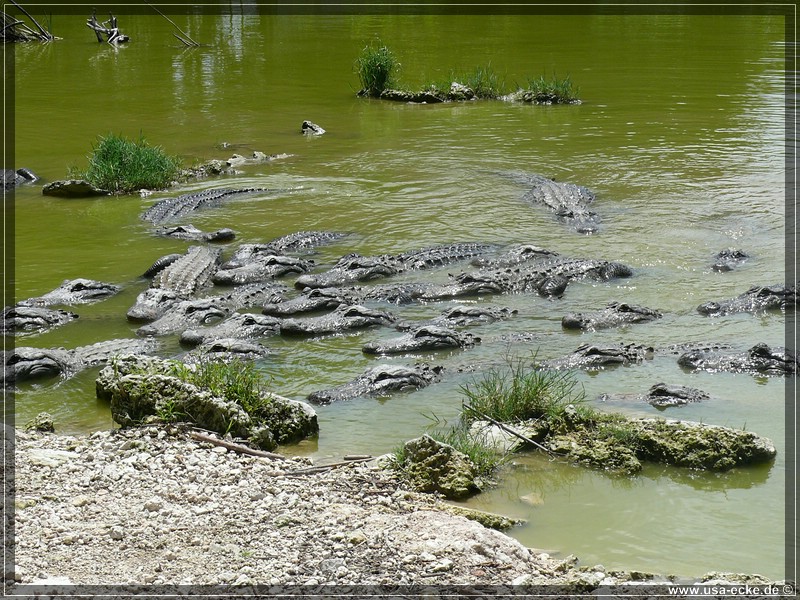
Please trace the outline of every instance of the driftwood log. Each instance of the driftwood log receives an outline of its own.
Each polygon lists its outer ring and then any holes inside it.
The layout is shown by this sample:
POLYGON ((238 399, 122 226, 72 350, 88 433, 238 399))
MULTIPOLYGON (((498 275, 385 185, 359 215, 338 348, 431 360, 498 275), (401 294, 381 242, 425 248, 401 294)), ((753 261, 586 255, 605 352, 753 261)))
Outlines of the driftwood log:
POLYGON ((0 12, 0 26, 2 29, 0 32, 0 42, 23 42, 36 40, 41 41, 51 41, 56 39, 50 32, 46 30, 21 6, 13 0, 9 2, 18 9, 29 19, 36 29, 35 31, 21 20, 4 12, 0 12))
POLYGON ((98 42, 103 43, 103 35, 106 35, 106 42, 113 45, 124 43, 129 41, 129 36, 122 34, 119 30, 117 20, 113 14, 109 14, 110 19, 101 23, 97 21, 96 14, 94 10, 91 17, 87 21, 87 27, 93 30, 97 38, 98 42))

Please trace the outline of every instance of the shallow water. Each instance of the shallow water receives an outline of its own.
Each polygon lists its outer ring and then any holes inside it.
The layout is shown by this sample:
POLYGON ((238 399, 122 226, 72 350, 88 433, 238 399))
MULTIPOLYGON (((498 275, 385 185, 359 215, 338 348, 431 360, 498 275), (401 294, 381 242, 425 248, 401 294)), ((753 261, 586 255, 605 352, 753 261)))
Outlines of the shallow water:
MULTIPOLYGON (((702 301, 734 297, 754 285, 784 282, 783 19, 757 16, 581 15, 175 15, 173 21, 207 47, 186 50, 176 45, 170 24, 156 14, 120 15, 120 27, 133 41, 119 50, 96 43, 82 16, 54 15, 56 44, 15 46, 15 167, 28 166, 46 181, 63 178, 70 166, 83 166, 96 136, 112 132, 146 139, 191 161, 262 151, 292 156, 243 168, 241 176, 201 181, 142 200, 137 196, 66 201, 42 196, 38 185, 20 188, 15 197, 15 298, 44 294, 65 279, 85 277, 121 284, 124 292, 101 303, 73 308, 81 318, 49 333, 17 339, 17 345, 76 347, 105 339, 135 335, 124 313, 148 282, 139 275, 160 255, 184 250, 190 243, 155 237, 138 215, 155 200, 193 190, 232 185, 292 189, 278 196, 250 196, 192 215, 190 222, 202 230, 233 227, 238 239, 224 250, 226 257, 238 243, 263 242, 300 229, 326 229, 351 234, 313 257, 321 267, 348 253, 392 253, 448 242, 533 243, 572 256, 622 261, 635 269, 633 278, 603 283, 573 282, 561 300, 515 295, 473 300, 518 309, 515 318, 472 330, 483 342, 469 351, 383 359, 368 357, 359 351, 365 341, 396 335, 387 329, 307 340, 264 339, 275 355, 259 364, 278 393, 295 398, 348 380, 379 360, 443 364, 447 374, 441 383, 417 392, 319 407, 321 437, 283 450, 323 458, 366 452, 378 455, 417 435, 436 418, 456 419, 465 385, 509 356, 548 358, 563 355, 588 342, 639 342, 658 346, 691 341, 784 345, 784 313, 706 318, 694 311, 702 301), (510 83, 545 74, 568 74, 580 88, 582 105, 539 107, 493 101, 431 105, 407 105, 355 98, 358 82, 351 65, 362 47, 377 35, 402 62, 401 78, 412 87, 488 63, 510 83), (575 235, 544 209, 521 202, 525 187, 497 173, 506 170, 534 172, 590 187, 599 196, 594 207, 604 220, 599 235, 575 235), (559 320, 568 311, 595 310, 614 299, 659 309, 665 317, 653 323, 581 335, 562 331, 559 320), (710 271, 714 254, 727 247, 744 248, 753 258, 730 274, 710 271), (308 118, 329 131, 320 138, 303 138, 299 125, 308 118), (533 333, 530 342, 507 343, 508 334, 533 333)), ((579 557, 582 563, 694 576, 711 570, 757 572, 783 578, 785 458, 784 381, 740 375, 684 373, 670 357, 659 357, 640 366, 577 375, 589 399, 605 409, 640 415, 661 415, 745 428, 774 439, 779 452, 775 464, 713 475, 651 465, 632 480, 572 466, 535 455, 519 455, 495 488, 467 503, 529 520, 511 533, 527 545, 579 557), (699 387, 712 396, 707 402, 661 412, 649 406, 595 401, 602 393, 642 392, 658 381, 699 387)), ((46 409, 65 433, 111 427, 108 406, 94 398, 94 369, 67 380, 24 385, 16 395, 15 416, 20 425, 46 409)), ((455 302, 390 308, 405 318, 428 319, 455 302)), ((444 279, 455 267, 404 276, 409 280, 444 279)), ((180 353, 176 335, 164 339, 163 355, 180 353)))

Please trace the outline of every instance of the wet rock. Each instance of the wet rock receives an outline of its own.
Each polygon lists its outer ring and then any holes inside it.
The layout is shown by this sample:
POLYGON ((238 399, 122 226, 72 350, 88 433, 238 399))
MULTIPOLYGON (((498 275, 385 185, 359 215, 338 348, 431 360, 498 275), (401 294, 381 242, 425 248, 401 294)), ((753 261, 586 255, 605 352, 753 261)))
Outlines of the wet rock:
POLYGON ((26 431, 55 432, 55 428, 53 418, 48 412, 41 412, 33 419, 26 424, 26 431))
POLYGON ((13 190, 17 186, 23 184, 36 182, 39 178, 33 172, 26 168, 20 168, 15 171, 10 169, 4 169, 0 170, 0 177, 2 180, 3 188, 7 191, 13 190))
POLYGON ((42 195, 67 198, 81 198, 86 197, 110 195, 110 191, 98 188, 86 180, 79 180, 74 179, 70 180, 58 180, 45 185, 42 189, 42 195))
POLYGON ((327 131, 315 123, 306 120, 302 122, 301 131, 304 135, 317 136, 323 135, 327 131))
POLYGON ((426 434, 404 444, 405 458, 402 468, 411 486, 418 491, 427 492, 437 492, 449 499, 463 499, 481 490, 475 480, 477 475, 476 467, 468 457, 451 446, 437 441, 426 434))

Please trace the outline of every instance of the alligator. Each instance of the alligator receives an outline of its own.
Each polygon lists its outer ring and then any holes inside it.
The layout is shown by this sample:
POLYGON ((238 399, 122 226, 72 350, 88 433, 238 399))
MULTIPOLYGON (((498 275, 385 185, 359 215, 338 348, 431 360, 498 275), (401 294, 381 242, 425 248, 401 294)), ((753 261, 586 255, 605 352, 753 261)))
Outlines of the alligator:
POLYGON ((4 363, 3 382, 5 386, 13 386, 16 382, 58 376, 67 378, 89 367, 107 363, 115 356, 123 354, 150 354, 158 350, 158 344, 155 340, 125 339, 115 339, 73 349, 55 348, 46 349, 26 347, 17 347, 12 351, 4 353, 4 363))
POLYGON ((559 253, 537 246, 529 244, 514 247, 497 256, 492 257, 484 256, 473 258, 470 262, 473 266, 482 267, 509 267, 533 260, 540 260, 553 258, 559 255, 559 253))
POLYGON ((222 268, 234 268, 243 266, 252 260, 253 255, 261 254, 272 255, 311 249, 324 244, 335 242, 347 235, 342 233, 322 231, 298 231, 275 239, 267 243, 261 243, 241 244, 227 262, 223 263, 222 268))
POLYGON ((677 385, 670 385, 663 383, 657 383, 650 388, 646 394, 604 394, 599 397, 600 401, 619 400, 627 400, 642 401, 646 402, 659 410, 663 410, 670 407, 681 406, 691 403, 701 402, 710 398, 710 395, 696 388, 677 385))
POLYGON ((157 259, 142 275, 144 277, 151 278, 153 277, 162 270, 183 256, 181 253, 172 253, 163 256, 157 259))
POLYGON ((379 355, 437 350, 442 349, 464 349, 473 347, 476 343, 480 342, 480 338, 474 336, 470 333, 463 333, 452 329, 430 325, 425 325, 396 338, 374 342, 369 342, 362 347, 362 351, 366 354, 379 355))
POLYGON ((620 344, 604 346, 586 344, 580 346, 572 353, 563 357, 542 361, 539 366, 548 369, 583 368, 593 370, 611 366, 636 364, 653 357, 654 348, 635 344, 620 344))
POLYGON ((181 334, 180 341, 183 345, 193 346, 207 342, 211 340, 222 338, 233 338, 238 339, 257 338, 279 333, 280 329, 280 319, 263 315, 248 313, 234 313, 223 321, 211 327, 188 329, 181 334))
POLYGON ((280 331, 282 335, 317 335, 342 332, 346 330, 362 328, 373 326, 394 326, 398 323, 396 317, 384 311, 370 309, 360 305, 343 305, 328 314, 317 317, 311 317, 303 319, 286 319, 281 322, 280 331))
POLYGON ((589 331, 614 327, 635 323, 648 322, 662 317, 661 313, 655 310, 640 306, 625 303, 611 302, 603 310, 589 313, 569 313, 562 318, 562 328, 567 329, 577 329, 589 331))
POLYGON ((355 304, 355 295, 352 291, 339 288, 308 288, 301 295, 286 301, 267 303, 262 308, 262 313, 266 315, 285 317, 303 313, 333 309, 343 304, 355 304))
POLYGON ((39 333, 65 324, 78 318, 77 314, 68 311, 51 309, 43 307, 17 305, 3 308, 1 328, 3 336, 10 335, 18 335, 32 333, 39 333))
POLYGON ((354 253, 344 256, 327 272, 303 275, 297 279, 295 286, 300 289, 310 287, 314 288, 340 286, 357 281, 366 281, 398 274, 410 270, 418 270, 447 265, 456 261, 463 260, 485 253, 493 247, 487 244, 471 243, 457 243, 433 247, 395 255, 388 254, 369 257, 354 253))
POLYGON ((228 362, 235 360, 255 360, 267 357, 271 352, 262 345, 251 341, 238 338, 219 338, 207 341, 199 345, 195 349, 181 357, 181 361, 187 364, 194 364, 210 360, 228 362))
POLYGON ((696 311, 709 316, 720 316, 740 312, 758 312, 770 309, 783 309, 796 306, 798 299, 797 286, 787 287, 778 284, 770 286, 754 286, 735 298, 719 301, 709 301, 698 306, 696 311))
POLYGON ((531 203, 543 204, 555 213, 559 220, 572 226, 578 233, 589 234, 595 233, 598 229, 600 220, 599 216, 587 207, 595 201, 595 195, 592 191, 585 187, 570 183, 561 183, 540 175, 530 174, 511 173, 510 176, 517 181, 533 187, 523 195, 523 200, 531 203))
POLYGON ((268 254, 254 253, 250 261, 241 266, 230 268, 225 262, 214 275, 212 279, 215 284, 224 285, 238 285, 269 280, 283 276, 290 273, 305 273, 311 268, 313 262, 293 257, 268 254))
POLYGON ((490 323, 499 320, 506 319, 516 314, 519 311, 510 309, 506 307, 480 306, 459 305, 446 310, 439 316, 432 319, 429 324, 448 327, 461 327, 475 324, 490 323))
POLYGON ((211 232, 204 232, 190 224, 188 225, 165 226, 155 231, 158 235, 175 239, 189 240, 216 243, 227 242, 235 239, 235 233, 232 229, 224 228, 211 232))
POLYGON ((15 171, 10 169, 2 169, 2 181, 4 190, 8 191, 11 190, 17 186, 26 183, 32 183, 40 179, 32 172, 26 168, 20 168, 15 171))
POLYGON ((154 224, 162 223, 185 215, 199 209, 218 205, 222 201, 235 195, 259 192, 272 193, 281 193, 289 190, 272 190, 261 188, 244 188, 238 189, 220 188, 188 193, 176 197, 163 199, 155 203, 144 212, 141 218, 154 224))
POLYGON ((205 298, 192 300, 182 300, 171 306, 158 318, 152 322, 138 328, 135 333, 140 336, 159 336, 179 332, 191 326, 204 324, 225 318, 231 313, 230 309, 215 298, 205 298))
POLYGON ((386 364, 371 368, 351 381, 330 389, 314 392, 308 395, 308 400, 316 404, 329 404, 333 402, 363 396, 384 396, 394 391, 403 390, 419 389, 427 386, 436 381, 443 370, 441 366, 432 367, 426 364, 410 367, 399 365, 386 364))
POLYGON ((198 291, 208 285, 217 267, 221 250, 202 246, 191 246, 185 254, 174 260, 162 256, 148 271, 153 270, 161 260, 168 264, 157 271, 149 289, 139 294, 133 306, 127 311, 127 318, 132 321, 151 321, 160 317, 170 308, 182 300, 188 300, 198 291))
POLYGON ((764 343, 759 343, 744 352, 733 352, 725 350, 695 350, 684 353, 678 359, 678 364, 687 370, 721 371, 760 375, 783 376, 796 375, 798 371, 798 357, 794 352, 783 347, 771 347, 764 343))
POLYGON ((453 283, 425 292, 419 297, 423 300, 465 296, 478 294, 535 292, 545 297, 560 296, 571 280, 588 278, 604 281, 617 277, 628 277, 632 275, 632 270, 622 263, 588 259, 572 259, 558 256, 550 259, 519 264, 515 267, 488 269, 471 272, 463 272, 453 277, 453 283))
POLYGON ((741 250, 729 248, 721 251, 716 255, 715 260, 711 268, 715 271, 720 272, 727 272, 732 270, 737 266, 743 263, 749 258, 748 254, 741 250))
POLYGON ((57 288, 41 296, 31 298, 18 302, 18 306, 40 306, 86 304, 98 302, 116 294, 121 290, 120 286, 88 279, 80 278, 72 280, 66 280, 57 288))

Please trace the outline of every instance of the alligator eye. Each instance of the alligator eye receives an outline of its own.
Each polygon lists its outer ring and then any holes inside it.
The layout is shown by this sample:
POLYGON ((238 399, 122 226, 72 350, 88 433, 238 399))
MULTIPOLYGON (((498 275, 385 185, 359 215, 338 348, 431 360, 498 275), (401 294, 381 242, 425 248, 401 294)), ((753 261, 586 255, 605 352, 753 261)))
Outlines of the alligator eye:
POLYGON ((20 355, 16 354, 12 354, 12 356, 6 361, 6 365, 14 365, 19 363, 23 361, 24 359, 20 355))
POLYGON ((75 282, 71 287, 71 291, 82 291, 88 289, 88 286, 81 282, 75 282))

